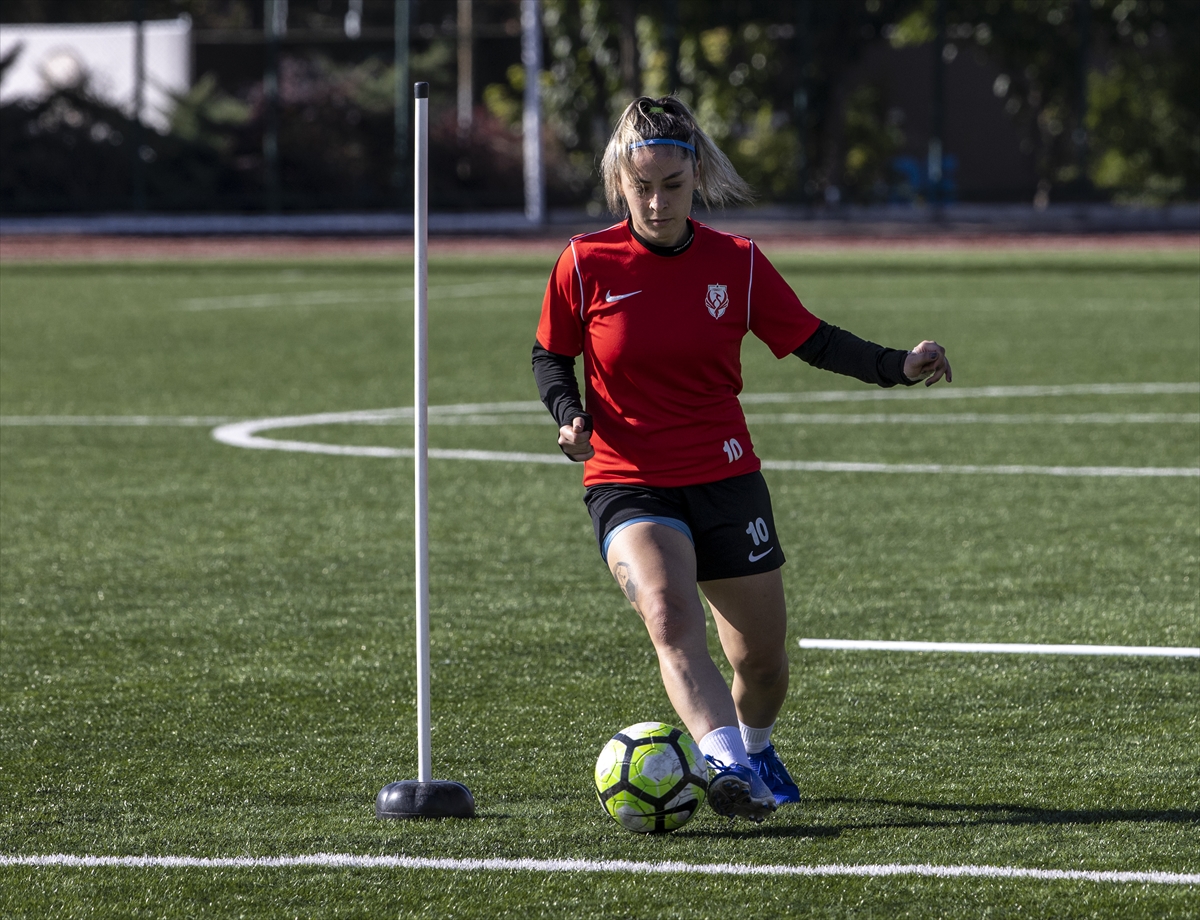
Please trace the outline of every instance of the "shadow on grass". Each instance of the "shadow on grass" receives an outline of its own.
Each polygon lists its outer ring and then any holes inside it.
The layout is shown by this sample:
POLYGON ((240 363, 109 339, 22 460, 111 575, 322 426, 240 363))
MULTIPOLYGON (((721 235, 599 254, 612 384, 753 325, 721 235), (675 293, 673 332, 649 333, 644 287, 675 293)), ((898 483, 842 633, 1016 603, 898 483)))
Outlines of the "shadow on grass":
POLYGON ((892 812, 915 811, 927 814, 897 814, 893 817, 872 817, 869 813, 861 819, 833 820, 826 824, 787 824, 788 812, 796 806, 787 806, 772 819, 759 826, 750 826, 742 822, 732 823, 726 828, 690 828, 679 836, 716 837, 834 838, 848 831, 892 829, 923 829, 986 826, 1136 824, 1177 824, 1200 823, 1200 811, 1184 809, 1058 809, 1010 804, 964 804, 898 800, 843 798, 804 799, 798 810, 811 820, 812 812, 844 806, 876 813, 882 808, 892 812))

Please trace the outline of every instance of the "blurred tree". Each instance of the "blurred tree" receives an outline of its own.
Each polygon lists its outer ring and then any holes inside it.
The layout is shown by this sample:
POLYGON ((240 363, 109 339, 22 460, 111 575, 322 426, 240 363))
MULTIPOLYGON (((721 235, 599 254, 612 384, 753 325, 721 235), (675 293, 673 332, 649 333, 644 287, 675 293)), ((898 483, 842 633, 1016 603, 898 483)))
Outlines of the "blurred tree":
MULTIPOLYGON (((836 83, 889 21, 913 5, 913 0, 858 0, 835 4, 820 0, 689 0, 678 4, 649 0, 545 0, 545 17, 548 65, 544 87, 548 143, 560 149, 565 172, 559 188, 580 191, 595 214, 601 212, 603 198, 594 169, 616 118, 635 95, 676 93, 696 110, 699 120, 761 196, 774 200, 804 200, 821 197, 830 169, 809 164, 826 164, 832 139, 826 129, 836 83)), ((523 76, 514 66, 505 81, 487 86, 483 98, 492 114, 516 127, 523 76)))
POLYGON ((1095 152, 1091 161, 1090 178, 1099 187, 1116 193, 1117 200, 1151 203, 1180 199, 1194 200, 1200 193, 1200 3, 1157 0, 1107 0, 1096 9, 1095 16, 1105 24, 1097 68, 1090 73, 1087 126, 1095 152))
MULTIPOLYGON (((1054 189, 1057 197, 1090 196, 1097 187, 1124 198, 1158 202, 1200 193, 1200 3, 1187 0, 957 0, 947 2, 947 46, 943 53, 952 57, 960 44, 975 44, 1002 69, 993 89, 1024 134, 1024 144, 1036 152, 1042 196, 1054 189)), ((894 46, 929 43, 933 38, 933 19, 937 0, 920 0, 886 33, 894 46)))
POLYGON ((0 105, 0 212, 113 210, 129 206, 133 190, 130 160, 136 154, 144 163, 147 199, 157 207, 167 209, 238 209, 253 195, 253 179, 239 165, 241 152, 256 138, 248 132, 248 113, 243 105, 215 90, 211 81, 203 81, 177 102, 175 129, 171 133, 143 132, 136 151, 132 149, 137 133, 132 119, 119 109, 94 97, 85 81, 77 86, 65 87, 40 100, 20 100, 0 105))
POLYGON ((887 107, 881 87, 865 82, 853 91, 848 100, 845 115, 845 152, 843 176, 848 198, 859 203, 878 203, 886 200, 896 180, 893 174, 892 160, 904 145, 904 134, 887 107))
MULTIPOLYGON (((595 169, 615 118, 636 94, 679 93, 765 201, 835 201, 837 182, 852 201, 879 200, 900 135, 871 88, 847 86, 848 74, 872 44, 931 45, 936 0, 544 0, 546 71, 542 74, 549 203, 556 207, 585 205, 597 215, 604 208, 595 169)), ((1196 198, 1200 190, 1200 3, 1194 0, 944 0, 947 26, 943 59, 973 45, 1000 69, 993 88, 1036 161, 1043 188, 1060 198, 1095 194, 1145 202, 1196 198)), ((285 207, 389 207, 397 202, 388 180, 392 163, 391 60, 392 0, 364 0, 361 38, 342 35, 346 0, 289 0, 289 31, 281 50, 285 72, 280 151, 285 207)), ((141 0, 146 19, 191 15, 198 59, 208 61, 177 111, 171 135, 148 138, 150 206, 257 208, 261 202, 263 0, 141 0), (207 193, 189 197, 188 184, 207 193)), ((0 157, 0 201, 10 213, 17 199, 34 210, 43 193, 48 207, 120 207, 128 197, 130 153, 120 116, 81 92, 4 106, 0 157)), ((432 198, 435 207, 520 207, 519 139, 524 72, 519 64, 519 0, 476 0, 472 10, 477 80, 484 91, 469 136, 453 136, 435 117, 432 198)), ((454 111, 457 0, 413 0, 411 79, 430 82, 433 111, 454 111)), ((0 0, 0 22, 129 21, 139 0, 0 0)))

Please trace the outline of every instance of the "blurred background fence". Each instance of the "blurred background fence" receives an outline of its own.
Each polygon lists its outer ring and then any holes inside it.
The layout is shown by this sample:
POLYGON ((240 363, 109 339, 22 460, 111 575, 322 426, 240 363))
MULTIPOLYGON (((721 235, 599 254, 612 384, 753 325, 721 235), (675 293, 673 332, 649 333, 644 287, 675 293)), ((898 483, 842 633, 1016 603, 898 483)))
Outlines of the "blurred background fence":
POLYGON ((796 205, 1056 202, 1173 203, 1200 198, 1200 3, 1195 0, 523 0, 3 0, 0 4, 0 215, 128 211, 249 213, 397 210, 412 201, 408 169, 411 81, 431 85, 431 206, 444 212, 526 208, 526 73, 538 73, 541 171, 548 206, 603 212, 595 168, 616 114, 637 94, 679 93, 767 204, 796 205), (523 8, 526 38, 539 43, 540 67, 522 58, 523 8))

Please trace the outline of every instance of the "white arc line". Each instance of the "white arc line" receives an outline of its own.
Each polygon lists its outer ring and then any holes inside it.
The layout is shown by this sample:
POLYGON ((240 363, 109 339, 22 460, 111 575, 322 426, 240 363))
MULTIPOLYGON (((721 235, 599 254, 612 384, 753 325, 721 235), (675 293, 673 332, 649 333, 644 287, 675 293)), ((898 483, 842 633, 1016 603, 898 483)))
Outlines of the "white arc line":
MULTIPOLYGON (((764 414, 752 413, 745 416, 751 425, 858 425, 885 424, 942 426, 968 424, 1001 425, 1031 424, 1052 425, 1090 424, 1097 425, 1135 424, 1200 424, 1200 413, 1091 413, 1074 415, 967 413, 796 413, 764 414)), ((62 415, 22 416, 0 416, 0 427, 207 427, 235 421, 234 417, 220 416, 72 416, 62 415)), ((548 425, 549 417, 539 402, 531 409, 524 403, 429 406, 429 423, 438 426, 473 426, 548 425)), ((383 425, 412 424, 412 409, 378 411, 355 421, 359 424, 383 425)))
POLYGON ((644 862, 625 860, 553 859, 464 859, 319 853, 306 855, 266 857, 97 856, 58 854, 26 856, 0 855, 0 866, 21 866, 41 868, 103 868, 199 869, 324 868, 391 869, 455 871, 515 871, 560 873, 687 874, 742 876, 872 877, 909 876, 941 878, 1017 878, 1052 881, 1194 885, 1200 883, 1200 873, 1145 871, 1042 869, 1010 866, 973 865, 941 866, 928 864, 788 865, 720 863, 696 864, 672 861, 644 862))
POLYGON ((1093 655, 1200 658, 1200 647, 1109 646, 1074 644, 973 643, 906 641, 855 640, 800 638, 799 647, 807 649, 842 650, 875 650, 882 651, 1066 655, 1093 655))
MULTIPOLYGON (((217 441, 238 447, 334 455, 386 458, 412 458, 411 449, 345 445, 259 437, 257 433, 275 429, 338 424, 384 425, 412 423, 413 409, 407 408, 368 410, 236 421, 216 417, 182 416, 0 416, 0 426, 206 426, 221 423, 211 434, 217 441)), ((763 460, 762 467, 766 470, 844 473, 937 474, 1133 478, 1200 478, 1200 467, 1057 466, 1018 464, 989 465, 778 460, 763 460)), ((791 413, 748 418, 752 420, 818 424, 911 423, 1095 423, 1195 423, 1200 416, 1189 413, 1093 413, 1070 415, 913 414, 804 415, 791 413)), ((1019 397, 1089 395, 1128 395, 1200 393, 1200 383, 1148 383, 1140 384, 1094 384, 940 389, 923 394, 921 398, 1019 397)), ((463 425, 548 424, 539 401, 530 401, 429 406, 430 424, 463 425)), ((743 394, 742 401, 749 404, 793 402, 842 402, 897 398, 892 392, 826 391, 809 393, 743 394)), ((430 458, 562 465, 569 462, 562 454, 476 450, 430 450, 430 458)), ((464 285, 460 287, 475 292, 479 285, 464 285)))
MULTIPOLYGON (((318 442, 293 441, 259 437, 258 431, 352 422, 377 424, 403 417, 399 410, 367 410, 358 412, 330 413, 245 421, 219 426, 212 431, 213 438, 222 443, 239 448, 315 453, 329 455, 386 458, 413 458, 414 448, 399 448, 329 444, 318 442)), ((501 461, 552 464, 571 463, 564 455, 474 450, 431 449, 426 452, 430 458, 487 461, 501 461)), ((407 417, 412 418, 413 409, 408 408, 407 417)))
MULTIPOLYGON (((367 424, 384 424, 412 418, 412 409, 384 409, 324 413, 243 421, 219 426, 213 430, 212 437, 219 442, 240 448, 314 453, 329 455, 386 458, 412 458, 412 449, 368 446, 341 445, 260 437, 259 432, 290 428, 350 423, 367 424)), ((1085 467, 1013 465, 983 466, 979 465, 908 464, 808 461, 781 461, 763 460, 762 469, 785 471, 924 474, 935 473, 1109 477, 1200 477, 1200 468, 1120 467, 1085 467)), ((487 461, 527 462, 560 465, 571 462, 563 455, 477 450, 431 450, 430 458, 487 461)), ((452 418, 468 411, 476 413, 529 411, 530 402, 438 407, 441 412, 452 418)))

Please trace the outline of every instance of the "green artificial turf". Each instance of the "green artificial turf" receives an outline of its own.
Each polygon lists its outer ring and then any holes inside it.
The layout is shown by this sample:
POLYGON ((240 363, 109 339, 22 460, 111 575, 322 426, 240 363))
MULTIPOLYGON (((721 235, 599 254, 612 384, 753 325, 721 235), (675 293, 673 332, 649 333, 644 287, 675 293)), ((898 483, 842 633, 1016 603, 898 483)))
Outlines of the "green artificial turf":
MULTIPOLYGON (((792 690, 774 737, 805 798, 760 827, 723 822, 707 810, 669 837, 631 836, 603 815, 590 784, 594 758, 613 731, 646 718, 674 722, 646 636, 597 556, 576 467, 435 459, 430 474, 434 774, 466 782, 478 801, 478 821, 381 822, 372 813, 380 786, 416 775, 412 461, 234 449, 210 437, 217 421, 377 409, 412 403, 411 262, 292 262, 18 266, 0 268, 0 855, 262 856, 331 853, 449 858, 556 858, 809 866, 925 863, 1100 871, 1200 872, 1200 664, 1196 659, 925 654, 800 650, 798 637, 1200 646, 1200 480, 1194 477, 1102 478, 1002 475, 767 472, 787 562, 792 690), (26 424, 44 416, 106 417, 117 425, 26 424)), ((1200 912, 1197 886, 1060 880, 725 876, 308 868, 202 869, 44 868, 0 866, 0 915, 14 917, 769 916, 1190 917, 1200 912)), ((860 335, 903 348, 932 337, 948 347, 958 388, 1200 382, 1200 265, 1194 253, 780 256, 774 260, 813 312, 860 335)), ((747 404, 748 413, 1029 415, 1013 422, 754 422, 755 449, 767 460, 1197 468, 1200 460, 1197 392, 944 399, 915 390, 875 402, 812 402, 810 393, 869 390, 746 342, 746 393, 797 393, 794 403, 747 404), (1060 423, 1044 416, 1169 413, 1192 421, 1060 423)), ((452 258, 430 264, 430 404, 535 401, 528 362, 548 260, 452 258)), ((431 446, 555 454, 549 416, 483 410, 473 424, 431 426, 431 446)), ((411 444, 411 425, 323 425, 266 432, 267 437, 395 447, 411 444)))

